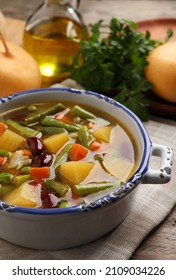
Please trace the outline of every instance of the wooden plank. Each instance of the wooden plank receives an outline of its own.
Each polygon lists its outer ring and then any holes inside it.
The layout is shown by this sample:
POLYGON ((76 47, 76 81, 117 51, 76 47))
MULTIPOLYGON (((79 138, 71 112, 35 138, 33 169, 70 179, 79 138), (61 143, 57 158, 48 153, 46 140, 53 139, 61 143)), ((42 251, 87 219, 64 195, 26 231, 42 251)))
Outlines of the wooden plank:
POLYGON ((152 260, 156 259, 161 260, 176 260, 176 233, 175 235, 176 227, 176 207, 174 207, 174 208, 167 218, 155 229, 151 232, 147 238, 141 243, 139 247, 135 252, 132 257, 132 259, 137 260, 152 260))

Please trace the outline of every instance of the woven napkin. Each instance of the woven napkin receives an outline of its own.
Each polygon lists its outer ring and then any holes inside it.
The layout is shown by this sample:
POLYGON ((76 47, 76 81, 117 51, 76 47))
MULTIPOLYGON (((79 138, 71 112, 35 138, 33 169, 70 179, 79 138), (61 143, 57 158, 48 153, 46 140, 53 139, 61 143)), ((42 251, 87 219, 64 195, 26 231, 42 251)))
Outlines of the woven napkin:
MULTIPOLYGON (((172 178, 169 183, 161 185, 155 184, 150 185, 144 184, 140 184, 136 189, 132 208, 130 213, 122 223, 115 229, 105 236, 97 240, 86 245, 71 249, 58 250, 54 251, 47 251, 28 249, 13 245, 1 239, 0 240, 0 259, 11 260, 20 259, 29 260, 56 260, 125 260, 130 259, 135 250, 146 236, 158 225, 163 221, 170 212, 176 203, 176 164, 174 164, 172 170, 172 178)), ((169 146, 173 148, 176 157, 176 122, 160 118, 153 118, 144 125, 148 132, 153 143, 161 144, 169 146)), ((152 166, 157 165, 157 159, 153 159, 152 166)), ((69 86, 72 86, 72 82, 69 81, 69 86)), ((67 86, 65 84, 60 86, 67 86)))

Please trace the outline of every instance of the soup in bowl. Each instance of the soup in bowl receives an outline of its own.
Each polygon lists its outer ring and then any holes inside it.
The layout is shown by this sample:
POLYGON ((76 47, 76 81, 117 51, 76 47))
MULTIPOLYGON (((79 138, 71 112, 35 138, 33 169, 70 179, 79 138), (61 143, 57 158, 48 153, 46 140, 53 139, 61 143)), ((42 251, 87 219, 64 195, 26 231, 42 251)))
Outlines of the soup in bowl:
POLYGON ((84 244, 102 236, 117 226, 129 213, 134 192, 139 182, 158 183, 167 183, 170 179, 170 174, 172 155, 172 150, 168 147, 152 144, 148 135, 139 119, 129 110, 115 101, 97 93, 82 90, 70 89, 42 89, 23 92, 1 99, 0 110, 0 206, 1 223, 0 237, 21 246, 42 249, 51 249, 68 248, 84 244), (162 170, 152 170, 148 167, 152 152, 162 157, 162 170))

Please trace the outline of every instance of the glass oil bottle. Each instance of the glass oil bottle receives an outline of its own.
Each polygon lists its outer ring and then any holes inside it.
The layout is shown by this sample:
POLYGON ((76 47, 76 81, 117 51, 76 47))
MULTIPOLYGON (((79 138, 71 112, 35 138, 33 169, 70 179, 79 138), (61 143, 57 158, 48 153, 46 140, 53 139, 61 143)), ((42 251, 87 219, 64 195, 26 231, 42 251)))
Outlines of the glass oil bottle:
MULTIPOLYGON (((45 0, 27 21, 25 27, 23 39, 23 48, 27 51, 37 60, 42 77, 42 86, 47 87, 51 85, 62 81, 70 76, 68 68, 71 65, 73 57, 76 53, 79 47, 79 42, 73 39, 81 39, 83 35, 88 37, 88 33, 80 13, 71 4, 69 0, 45 0)), ((81 1, 77 0, 78 4, 81 1)))

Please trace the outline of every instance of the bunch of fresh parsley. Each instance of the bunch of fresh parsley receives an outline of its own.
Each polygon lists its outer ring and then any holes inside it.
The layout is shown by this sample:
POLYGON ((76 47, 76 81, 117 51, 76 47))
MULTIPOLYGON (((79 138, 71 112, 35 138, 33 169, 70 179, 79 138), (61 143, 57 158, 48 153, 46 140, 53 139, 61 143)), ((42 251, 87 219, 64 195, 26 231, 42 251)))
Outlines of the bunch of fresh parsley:
MULTIPOLYGON (((76 81, 86 89, 98 92, 112 97, 130 109, 143 121, 147 121, 149 117, 148 110, 149 103, 147 98, 145 96, 145 92, 151 88, 151 84, 145 79, 144 70, 147 64, 147 57, 150 51, 162 43, 155 40, 150 39, 150 33, 143 34, 137 31, 137 25, 135 22, 126 20, 119 20, 115 18, 112 18, 109 24, 109 30, 106 32, 102 31, 102 24, 103 20, 101 20, 91 26, 89 39, 83 38, 80 41, 80 48, 73 60, 70 71, 72 79, 76 81)), ((170 30, 165 41, 172 35, 170 30)))

